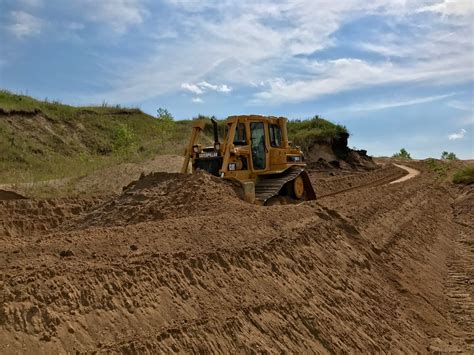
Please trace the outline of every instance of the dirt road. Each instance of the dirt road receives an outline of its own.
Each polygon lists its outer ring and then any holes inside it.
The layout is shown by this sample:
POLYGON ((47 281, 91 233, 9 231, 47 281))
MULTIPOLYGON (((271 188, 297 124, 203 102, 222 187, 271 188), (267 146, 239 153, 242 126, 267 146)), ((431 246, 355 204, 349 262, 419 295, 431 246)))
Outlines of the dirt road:
POLYGON ((406 165, 394 164, 395 166, 404 170, 408 173, 407 174, 399 179, 398 179, 394 181, 390 182, 390 184, 394 184, 404 182, 413 178, 420 174, 420 170, 419 172, 418 170, 405 166, 406 165))
POLYGON ((413 166, 422 173, 404 182, 389 184, 407 173, 392 164, 376 171, 332 176, 321 173, 311 174, 320 199, 299 205, 262 207, 247 204, 239 199, 230 185, 205 174, 190 176, 160 173, 143 178, 118 196, 106 200, 92 199, 0 201, 0 301, 0 353, 97 351, 112 352, 249 352, 253 351, 310 353, 371 352, 393 352, 474 351, 473 267, 474 263, 473 210, 474 195, 472 186, 461 190, 440 181, 421 164, 413 166))

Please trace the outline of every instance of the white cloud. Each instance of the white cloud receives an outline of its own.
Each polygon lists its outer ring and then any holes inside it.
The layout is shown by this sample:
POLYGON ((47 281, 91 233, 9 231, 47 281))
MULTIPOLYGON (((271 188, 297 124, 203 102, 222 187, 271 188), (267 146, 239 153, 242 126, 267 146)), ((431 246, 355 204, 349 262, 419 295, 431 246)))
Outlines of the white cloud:
POLYGON ((26 37, 35 36, 40 34, 45 24, 43 20, 23 11, 10 11, 11 20, 11 24, 7 26, 8 31, 18 38, 22 38, 26 37))
POLYGON ((303 79, 289 80, 278 78, 270 80, 267 89, 255 95, 255 103, 270 102, 276 103, 285 102, 299 102, 317 98, 323 95, 333 94, 355 89, 378 85, 387 84, 430 81, 444 83, 453 83, 473 78, 474 74, 470 68, 470 56, 462 58, 456 57, 456 63, 446 62, 439 59, 429 62, 418 63, 409 65, 396 65, 389 61, 377 62, 372 62, 351 58, 344 58, 326 61, 312 61, 305 64, 312 70, 303 79))
POLYGON ((232 91, 232 88, 226 85, 227 84, 215 85, 211 84, 205 81, 203 81, 198 84, 201 88, 205 88, 210 90, 225 93, 227 93, 232 91))
MULTIPOLYGON (((66 23, 88 24, 93 23, 107 28, 109 34, 121 35, 127 32, 130 27, 142 24, 150 14, 146 6, 149 0, 70 0, 66 2, 35 0, 16 0, 18 4, 17 8, 24 9, 33 10, 42 7, 52 11, 44 11, 44 16, 48 16, 48 13, 52 13, 67 14, 66 19, 66 23)), ((16 33, 26 32, 22 29, 25 25, 31 28, 39 26, 36 18, 27 18, 23 15, 23 17, 17 26, 16 33), (24 25, 21 28, 20 24, 24 25)), ((22 11, 12 11, 12 17, 18 17, 19 13, 27 13, 22 11)), ((50 20, 52 24, 62 22, 57 18, 51 17, 50 20)))
POLYGON ((80 21, 88 21, 107 26, 117 34, 123 34, 132 26, 142 24, 146 16, 148 16, 149 12, 144 5, 144 1, 140 0, 102 0, 98 1, 94 0, 73 0, 68 5, 70 8, 75 7, 76 11, 81 15, 80 21))
POLYGON ((207 91, 214 91, 224 93, 228 93, 232 91, 232 88, 225 84, 216 85, 209 83, 206 81, 202 81, 197 84, 183 83, 181 85, 181 89, 189 91, 197 95, 203 94, 207 91))
POLYGON ((445 0, 435 4, 427 6, 421 7, 417 12, 433 12, 438 13, 444 15, 449 15, 462 16, 472 14, 474 11, 474 5, 472 0, 445 0))
POLYGON ((199 97, 193 97, 191 101, 194 103, 203 103, 203 100, 199 97))
POLYGON ((185 90, 186 90, 198 95, 203 93, 204 91, 198 86, 194 84, 184 83, 182 83, 181 86, 182 89, 185 90))
POLYGON ((467 102, 465 101, 453 100, 448 102, 447 101, 447 106, 453 108, 463 111, 474 113, 474 108, 472 102, 472 101, 467 102))
POLYGON ((167 0, 171 7, 170 21, 174 25, 168 29, 177 35, 173 41, 161 41, 157 35, 154 47, 142 60, 133 59, 127 67, 121 66, 122 70, 111 85, 116 88, 104 95, 118 101, 144 100, 182 88, 197 95, 210 91, 228 92, 236 87, 246 87, 259 90, 252 100, 262 103, 271 102, 275 103, 298 102, 353 89, 398 83, 423 83, 443 85, 473 80, 472 61, 472 26, 459 18, 450 23, 428 10, 422 20, 415 18, 417 10, 433 5, 433 0, 375 0, 371 2, 360 0, 283 0, 276 3, 270 0, 254 1, 205 1, 167 0), (362 43, 353 43, 353 47, 380 54, 383 58, 368 61, 359 58, 315 59, 317 56, 304 57, 331 47, 345 46, 338 42, 337 31, 347 23, 372 15, 381 17, 391 27, 394 23, 406 29, 404 31, 372 29, 363 33, 374 35, 362 43), (205 80, 211 77, 216 82, 227 84, 211 84, 205 80), (255 82, 267 84, 255 88, 255 82))
POLYGON ((449 140, 455 140, 462 139, 466 136, 464 135, 468 132, 464 129, 461 129, 459 132, 455 133, 453 133, 448 136, 449 140))
POLYGON ((451 97, 456 94, 452 93, 451 94, 439 95, 434 96, 422 97, 411 99, 401 100, 395 101, 375 102, 361 105, 357 105, 346 107, 337 111, 367 111, 380 110, 390 108, 409 106, 415 105, 442 100, 451 97))

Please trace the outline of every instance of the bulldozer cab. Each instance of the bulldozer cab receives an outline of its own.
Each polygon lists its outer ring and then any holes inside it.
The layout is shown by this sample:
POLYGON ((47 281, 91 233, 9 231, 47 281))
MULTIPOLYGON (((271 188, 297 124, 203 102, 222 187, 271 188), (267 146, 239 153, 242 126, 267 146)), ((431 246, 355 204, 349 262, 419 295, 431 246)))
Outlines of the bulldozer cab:
POLYGON ((294 146, 288 141, 287 126, 287 119, 283 117, 272 117, 253 115, 248 116, 229 116, 226 121, 226 135, 221 143, 219 139, 217 122, 212 120, 214 139, 213 145, 204 147, 197 143, 198 136, 205 129, 206 121, 198 120, 193 123, 193 132, 185 153, 185 159, 182 171, 184 173, 188 171, 189 164, 191 160, 192 171, 199 169, 205 170, 212 174, 226 179, 238 181, 243 184, 252 183, 255 187, 255 194, 265 200, 272 196, 277 188, 281 187, 290 181, 297 180, 302 187, 294 194, 301 199, 306 190, 310 199, 314 199, 315 195, 305 171, 304 155, 300 148, 294 146), (305 181, 301 183, 302 175, 305 181))

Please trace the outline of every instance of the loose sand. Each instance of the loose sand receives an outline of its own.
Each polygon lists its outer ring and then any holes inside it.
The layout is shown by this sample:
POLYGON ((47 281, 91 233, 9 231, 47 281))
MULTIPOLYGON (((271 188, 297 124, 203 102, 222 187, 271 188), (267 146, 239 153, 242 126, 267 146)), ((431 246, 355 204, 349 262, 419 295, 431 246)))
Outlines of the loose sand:
POLYGON ((273 353, 355 353, 461 351, 474 352, 473 293, 474 242, 472 213, 474 199, 472 186, 461 190, 438 181, 420 162, 413 167, 421 172, 418 177, 396 184, 386 184, 406 174, 404 170, 389 164, 372 172, 343 173, 332 176, 320 173, 310 173, 320 199, 298 205, 262 207, 248 204, 239 199, 231 185, 207 174, 188 175, 161 173, 148 175, 129 185, 122 193, 105 198, 0 201, 0 353, 59 353, 84 352, 157 353, 163 352, 204 353, 268 352, 273 353))

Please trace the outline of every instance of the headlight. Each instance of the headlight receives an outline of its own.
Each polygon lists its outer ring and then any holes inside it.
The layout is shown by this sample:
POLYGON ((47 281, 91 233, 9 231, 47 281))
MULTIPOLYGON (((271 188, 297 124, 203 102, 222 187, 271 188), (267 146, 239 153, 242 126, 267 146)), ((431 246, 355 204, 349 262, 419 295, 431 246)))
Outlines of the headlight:
POLYGON ((299 156, 287 156, 287 161, 290 162, 301 162, 302 160, 303 159, 299 156))
POLYGON ((194 145, 193 148, 194 153, 199 153, 199 147, 196 145, 194 145))
POLYGON ((228 166, 228 170, 231 171, 235 171, 236 169, 236 164, 234 163, 230 163, 228 166))

